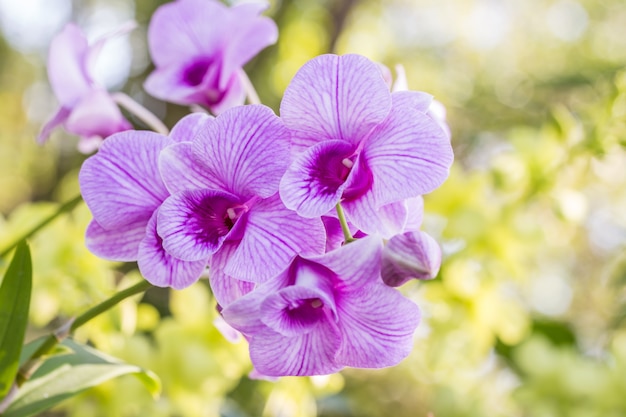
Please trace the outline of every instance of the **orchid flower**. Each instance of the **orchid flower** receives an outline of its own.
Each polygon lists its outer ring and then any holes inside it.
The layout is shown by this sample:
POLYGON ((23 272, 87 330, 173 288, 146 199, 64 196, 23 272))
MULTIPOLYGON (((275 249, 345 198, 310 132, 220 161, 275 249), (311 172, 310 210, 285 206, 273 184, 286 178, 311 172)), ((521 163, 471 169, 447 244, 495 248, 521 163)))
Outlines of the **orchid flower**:
POLYGON ((156 68, 146 81, 145 89, 155 97, 175 103, 187 105, 196 104, 208 107, 213 113, 218 114, 231 107, 245 103, 245 89, 242 80, 242 66, 266 47, 276 42, 278 34, 276 25, 271 19, 259 15, 267 5, 256 3, 241 4, 229 8, 217 0, 178 0, 159 7, 154 14, 149 26, 148 37, 150 52, 156 68))
POLYGON ((86 153, 93 151, 104 138, 114 133, 133 128, 122 114, 112 98, 103 86, 97 83, 93 75, 93 65, 104 43, 112 36, 127 32, 135 25, 128 25, 90 45, 80 28, 71 22, 53 39, 50 47, 48 61, 48 74, 51 86, 61 106, 51 119, 44 126, 38 137, 38 143, 45 143, 53 129, 61 125, 69 132, 80 136, 79 149, 86 153))
POLYGON ((407 215, 406 200, 433 191, 447 178, 453 158, 452 149, 446 132, 420 109, 433 98, 425 93, 411 92, 391 93, 377 65, 364 57, 357 55, 323 55, 311 60, 298 71, 285 92, 281 105, 281 116, 291 132, 296 156, 280 183, 280 195, 286 206, 304 217, 316 217, 326 214, 340 202, 349 221, 366 234, 381 233, 390 236, 388 229, 401 230, 407 215))
POLYGON ((383 284, 380 275, 381 240, 375 237, 367 237, 320 256, 298 256, 282 273, 226 307, 222 312, 226 321, 245 335, 248 339, 251 359, 256 370, 265 376, 314 375, 334 373, 344 367, 378 368, 396 365, 409 354, 413 346, 412 335, 419 322, 420 316, 418 307, 395 290, 383 284))
POLYGON ((198 261, 209 262, 211 286, 218 302, 224 306, 252 289, 252 283, 265 281, 285 268, 297 254, 315 254, 324 252, 325 244, 324 227, 320 219, 305 219, 285 207, 278 196, 278 184, 289 163, 290 135, 280 119, 267 106, 249 105, 229 109, 214 119, 205 121, 191 143, 183 142, 168 147, 160 154, 159 167, 166 187, 171 194, 160 208, 157 220, 157 230, 166 251, 179 259, 193 262, 198 261))
POLYGON ((143 276, 154 285, 182 289, 192 284, 200 277, 206 266, 206 260, 185 261, 174 257, 163 249, 157 230, 157 218, 161 205, 170 195, 157 168, 160 153, 168 146, 191 139, 204 120, 210 118, 200 113, 195 113, 184 118, 175 126, 169 137, 146 131, 129 131, 114 134, 104 141, 98 152, 85 161, 79 174, 81 193, 94 218, 89 225, 86 234, 86 243, 91 252, 103 258, 118 261, 136 261, 143 276))

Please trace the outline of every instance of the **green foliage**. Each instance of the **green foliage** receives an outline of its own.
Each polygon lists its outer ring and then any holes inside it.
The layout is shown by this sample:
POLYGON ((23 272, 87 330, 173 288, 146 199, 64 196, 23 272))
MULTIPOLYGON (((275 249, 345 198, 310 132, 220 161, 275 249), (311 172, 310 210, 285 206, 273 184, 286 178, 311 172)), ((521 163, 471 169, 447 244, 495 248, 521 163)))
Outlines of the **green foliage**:
MULTIPOLYGON (((87 389, 98 385, 108 380, 122 375, 133 374, 138 377, 152 395, 157 398, 161 389, 160 380, 155 374, 133 365, 129 365, 89 347, 66 339, 62 344, 68 351, 49 356, 26 383, 22 385, 7 411, 3 415, 3 417, 28 417, 48 409, 61 402, 87 389)), ((34 350, 40 341, 31 342, 30 350, 34 350)))
POLYGON ((32 283, 32 268, 30 251, 26 242, 22 241, 16 247, 13 259, 6 272, 0 286, 0 402, 6 396, 10 389, 17 373, 19 360, 25 333, 28 322, 32 283))

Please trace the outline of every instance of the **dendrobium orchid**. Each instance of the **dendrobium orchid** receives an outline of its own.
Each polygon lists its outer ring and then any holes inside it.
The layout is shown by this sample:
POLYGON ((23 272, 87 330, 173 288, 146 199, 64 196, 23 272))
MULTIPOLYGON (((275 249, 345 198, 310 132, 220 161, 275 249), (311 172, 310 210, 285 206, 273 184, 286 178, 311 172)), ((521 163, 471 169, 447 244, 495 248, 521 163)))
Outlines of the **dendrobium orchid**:
POLYGON ((69 132, 80 136, 79 149, 86 153, 93 151, 106 136, 133 128, 124 117, 106 89, 96 81, 93 75, 93 65, 103 45, 111 36, 126 32, 135 26, 130 24, 90 45, 80 28, 71 22, 53 39, 49 49, 48 66, 48 75, 51 86, 61 106, 51 119, 43 127, 38 137, 39 143, 45 143, 54 128, 61 125, 69 132))
POLYGON ((441 249, 436 241, 429 235, 422 231, 409 231, 402 234, 398 234, 390 239, 385 246, 382 257, 382 278, 385 283, 390 286, 395 287, 402 285, 411 279, 431 279, 435 277, 439 271, 442 257, 441 249))
POLYGON ((296 156, 280 183, 280 195, 286 206, 304 217, 316 217, 326 214, 340 202, 349 221, 366 234, 378 233, 389 237, 389 229, 401 230, 407 214, 406 199, 427 193, 438 187, 447 177, 453 157, 449 139, 445 131, 421 109, 433 99, 430 95, 417 92, 405 92, 391 93, 378 66, 364 57, 357 55, 323 55, 311 60, 298 71, 285 92, 280 109, 285 125, 291 130, 296 156))
POLYGON ((305 219, 285 207, 278 196, 278 184, 289 163, 290 135, 280 119, 268 107, 261 105, 247 105, 227 110, 214 119, 206 121, 191 143, 179 143, 169 147, 160 154, 159 167, 166 187, 171 194, 160 208, 157 220, 157 230, 166 251, 179 259, 190 261, 209 261, 211 285, 218 301, 224 306, 252 288, 243 282, 263 282, 284 269, 297 254, 323 254, 325 246, 325 230, 320 218, 305 219))
POLYGON ((383 284, 380 274, 382 242, 375 237, 366 237, 320 256, 299 256, 282 273, 226 307, 222 312, 225 319, 248 338, 251 358, 256 370, 266 376, 317 375, 335 372, 346 366, 366 368, 378 368, 396 365, 409 354, 413 345, 412 336, 420 318, 419 308, 395 290, 383 284))
POLYGON ((214 114, 218 114, 231 107, 245 103, 245 90, 242 81, 242 66, 266 47, 276 42, 278 34, 276 24, 267 17, 259 16, 267 5, 260 3, 244 3, 229 8, 217 0, 178 0, 164 5, 157 9, 150 23, 148 34, 149 47, 156 70, 150 75, 145 84, 146 91, 158 98, 175 103, 188 105, 196 104, 208 107, 214 114))
POLYGON ((136 261, 143 276, 154 285, 179 289, 187 287, 199 278, 206 266, 206 260, 185 261, 174 257, 163 249, 161 237, 157 234, 157 216, 162 204, 170 195, 157 168, 159 155, 168 146, 190 139, 201 123, 210 117, 196 113, 183 118, 175 127, 169 137, 146 131, 131 131, 114 134, 104 141, 97 154, 86 160, 80 171, 79 180, 83 197, 94 217, 86 231, 86 242, 89 249, 97 255, 107 259, 121 261, 136 261))

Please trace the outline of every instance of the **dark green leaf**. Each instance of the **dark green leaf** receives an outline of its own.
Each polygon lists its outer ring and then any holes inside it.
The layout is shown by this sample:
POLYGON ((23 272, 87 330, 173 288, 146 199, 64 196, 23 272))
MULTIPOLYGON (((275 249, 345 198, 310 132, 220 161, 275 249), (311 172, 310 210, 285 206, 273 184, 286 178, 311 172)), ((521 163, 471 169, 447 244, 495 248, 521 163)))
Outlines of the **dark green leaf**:
POLYGON ((17 245, 13 259, 9 266, 0 286, 0 400, 6 396, 15 378, 18 369, 18 365, 28 319, 32 281, 32 269, 30 252, 26 243, 22 241, 17 245))

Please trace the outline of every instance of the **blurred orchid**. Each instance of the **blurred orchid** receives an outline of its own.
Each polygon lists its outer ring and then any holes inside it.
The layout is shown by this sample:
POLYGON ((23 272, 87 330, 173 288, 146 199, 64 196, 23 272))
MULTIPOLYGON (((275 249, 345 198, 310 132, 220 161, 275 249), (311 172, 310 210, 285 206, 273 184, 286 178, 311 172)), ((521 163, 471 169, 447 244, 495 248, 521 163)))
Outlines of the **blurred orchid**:
POLYGON ((197 104, 207 107, 216 115, 231 107, 244 103, 247 79, 241 67, 263 49, 276 42, 278 34, 276 25, 271 19, 259 15, 267 5, 258 3, 245 3, 229 8, 216 0, 179 0, 162 6, 155 12, 149 27, 148 38, 151 55, 156 68, 145 83, 146 90, 155 97, 175 103, 188 105, 197 104))
POLYGON ((406 221, 406 200, 430 192, 439 186, 447 177, 453 157, 449 139, 444 130, 420 109, 433 98, 425 93, 403 92, 391 93, 378 66, 361 55, 323 55, 310 61, 299 70, 288 87, 281 104, 281 116, 292 133, 294 148, 298 154, 282 179, 280 185, 280 195, 286 206, 304 217, 316 217, 328 213, 340 201, 349 222, 367 234, 380 233, 381 229, 389 229, 388 223, 392 223, 392 229, 400 230, 406 221))
POLYGON ((111 37, 125 33, 134 28, 135 24, 128 24, 89 46, 85 36, 77 25, 70 23, 53 39, 50 47, 48 61, 48 74, 51 86, 61 106, 51 119, 43 127, 37 141, 42 144, 47 140, 53 129, 61 124, 69 132, 80 136, 79 149, 85 153, 93 151, 104 138, 114 133, 133 128, 122 114, 112 98, 103 86, 97 83, 93 75, 93 65, 105 42, 111 37))
POLYGON ((412 335, 419 322, 420 316, 418 307, 395 290, 383 284, 380 277, 381 241, 374 237, 367 237, 320 256, 299 256, 282 273, 226 307, 222 312, 225 320, 248 337, 251 358, 256 370, 265 376, 314 375, 333 373, 346 366, 366 368, 377 368, 397 365, 412 349, 412 335))

